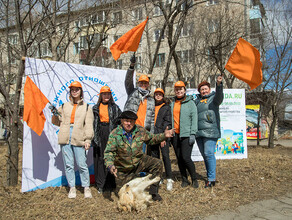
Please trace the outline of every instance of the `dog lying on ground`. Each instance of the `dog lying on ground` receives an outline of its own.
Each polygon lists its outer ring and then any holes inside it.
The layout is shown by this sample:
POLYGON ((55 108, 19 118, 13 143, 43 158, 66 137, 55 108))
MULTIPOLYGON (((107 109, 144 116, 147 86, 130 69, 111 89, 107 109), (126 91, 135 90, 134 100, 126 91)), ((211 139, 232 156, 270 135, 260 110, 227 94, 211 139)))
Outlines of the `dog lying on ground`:
POLYGON ((132 210, 141 211, 147 208, 147 207, 151 202, 152 204, 152 196, 147 192, 145 192, 145 189, 149 186, 159 181, 161 177, 157 177, 153 179, 150 179, 152 175, 153 174, 149 174, 148 176, 136 178, 123 185, 123 186, 119 191, 118 209, 121 211, 126 211, 131 212, 132 210))

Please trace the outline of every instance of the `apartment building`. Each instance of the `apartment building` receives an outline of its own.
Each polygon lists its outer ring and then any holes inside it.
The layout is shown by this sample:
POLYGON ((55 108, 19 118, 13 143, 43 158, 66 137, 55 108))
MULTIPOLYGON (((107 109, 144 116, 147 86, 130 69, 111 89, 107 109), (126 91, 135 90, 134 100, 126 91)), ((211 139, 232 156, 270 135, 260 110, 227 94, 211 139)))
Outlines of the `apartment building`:
MULTIPOLYGON (((0 44, 2 65, 2 75, 10 78, 11 96, 14 92, 15 79, 12 74, 17 72, 24 46, 26 50, 25 56, 46 59, 89 65, 93 65, 126 70, 130 63, 129 59, 133 53, 123 54, 117 61, 113 60, 109 48, 116 40, 132 28, 142 22, 148 15, 149 19, 136 54, 137 59, 136 68, 137 75, 142 74, 149 74, 152 92, 155 88, 163 86, 163 80, 166 79, 165 87, 167 95, 173 95, 173 85, 179 78, 185 82, 188 88, 195 88, 204 79, 209 80, 214 86, 216 76, 224 72, 227 76, 226 83, 229 88, 243 88, 247 86, 238 80, 228 82, 228 78, 233 77, 228 73, 224 71, 224 66, 234 48, 239 37, 243 37, 262 51, 263 39, 262 34, 264 29, 261 20, 265 18, 265 12, 260 0, 237 0, 233 1, 219 0, 208 0, 204 1, 188 0, 181 1, 175 0, 114 0, 110 1, 101 1, 97 4, 89 7, 85 4, 81 6, 60 11, 39 20, 38 29, 33 29, 31 22, 24 23, 23 36, 19 36, 19 29, 12 21, 9 27, 2 24, 0 30, 1 40, 0 44), (171 50, 175 51, 169 59, 169 55, 171 50)), ((2 119, 5 114, 3 101, 0 101, 2 119)), ((0 139, 3 132, 4 125, 0 125, 0 139)))

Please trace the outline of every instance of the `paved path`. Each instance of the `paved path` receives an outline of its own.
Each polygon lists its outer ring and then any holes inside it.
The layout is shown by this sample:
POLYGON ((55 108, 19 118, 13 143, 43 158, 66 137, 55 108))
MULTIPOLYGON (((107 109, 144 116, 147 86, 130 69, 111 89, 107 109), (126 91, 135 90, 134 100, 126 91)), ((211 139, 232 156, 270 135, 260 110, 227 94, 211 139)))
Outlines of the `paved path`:
POLYGON ((205 220, 216 220, 220 219, 229 220, 245 220, 249 219, 258 220, 292 220, 292 193, 288 193, 286 196, 274 199, 259 201, 246 205, 238 207, 235 211, 225 211, 218 214, 210 216, 205 218, 205 220))
MULTIPOLYGON (((281 145, 285 147, 292 147, 292 140, 282 139, 280 140, 274 140, 274 144, 276 148, 277 145, 281 145)), ((268 139, 262 139, 264 140, 260 140, 260 146, 268 146, 268 139)), ((249 139, 247 141, 247 145, 257 145, 257 140, 253 140, 249 139)))

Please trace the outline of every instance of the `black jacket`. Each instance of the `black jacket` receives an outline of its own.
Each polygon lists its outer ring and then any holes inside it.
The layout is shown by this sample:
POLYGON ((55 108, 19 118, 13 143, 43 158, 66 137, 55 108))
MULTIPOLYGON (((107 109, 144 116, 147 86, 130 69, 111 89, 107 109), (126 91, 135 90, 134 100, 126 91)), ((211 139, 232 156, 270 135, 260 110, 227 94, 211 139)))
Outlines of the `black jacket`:
MULTIPOLYGON (((101 138, 99 134, 100 130, 100 124, 99 107, 100 103, 95 104, 92 109, 93 110, 94 118, 93 126, 94 132, 94 137, 92 141, 93 148, 94 147, 100 147, 100 141, 102 137, 101 138)), ((118 105, 114 103, 109 103, 108 105, 109 123, 109 132, 110 132, 117 127, 120 123, 119 116, 121 113, 121 111, 118 105)))
POLYGON ((159 110, 156 120, 154 128, 154 132, 155 134, 159 133, 163 133, 165 130, 167 126, 170 130, 172 126, 172 121, 171 110, 170 106, 168 104, 164 104, 159 110))

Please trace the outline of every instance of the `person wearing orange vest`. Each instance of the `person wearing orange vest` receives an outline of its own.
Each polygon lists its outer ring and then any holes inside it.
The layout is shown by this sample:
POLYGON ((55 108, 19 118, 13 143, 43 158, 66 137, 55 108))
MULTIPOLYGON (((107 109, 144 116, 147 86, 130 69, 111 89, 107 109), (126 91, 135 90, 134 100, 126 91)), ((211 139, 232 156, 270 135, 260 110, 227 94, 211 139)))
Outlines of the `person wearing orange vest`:
MULTIPOLYGON (((169 103, 164 96, 164 90, 160 88, 157 88, 154 93, 155 105, 155 120, 154 134, 162 133, 166 128, 170 129, 172 128, 171 117, 172 119, 171 113, 171 109, 168 103, 169 103)), ((156 158, 160 158, 160 149, 162 154, 162 158, 164 165, 166 175, 167 183, 167 190, 170 191, 172 190, 173 186, 172 174, 170 157, 169 156, 169 151, 170 141, 168 138, 167 140, 155 145, 150 146, 151 156, 156 158)))
POLYGON ((133 78, 134 72, 134 66, 136 61, 135 54, 131 58, 131 64, 126 74, 125 81, 125 86, 128 97, 124 107, 124 111, 131 111, 137 114, 138 118, 135 123, 145 128, 152 133, 154 132, 154 125, 155 107, 155 103, 154 99, 150 95, 150 91, 148 90, 149 86, 149 78, 145 75, 140 75, 138 82, 138 87, 134 88, 133 78))
POLYGON ((193 145, 195 142, 195 135, 198 129, 198 121, 197 108, 195 104, 192 96, 186 96, 186 90, 184 82, 178 80, 174 86, 175 96, 172 101, 171 106, 172 114, 173 118, 172 123, 175 130, 175 135, 172 139, 172 143, 177 159, 178 165, 182 178, 182 182, 181 186, 185 187, 189 185, 187 170, 191 177, 192 181, 192 185, 194 188, 198 188, 198 184, 194 162, 192 161, 191 156, 193 145))
POLYGON ((60 114, 59 116, 54 114, 52 117, 52 123, 60 127, 58 135, 58 143, 60 144, 65 168, 65 172, 68 183, 70 190, 67 198, 76 198, 75 178, 74 161, 74 156, 78 167, 80 175, 81 183, 84 188, 84 198, 91 198, 92 196, 90 188, 89 189, 90 183, 89 172, 88 167, 86 161, 86 150, 90 149, 90 144, 93 137, 93 116, 92 109, 83 100, 83 92, 81 83, 77 81, 73 81, 69 87, 70 89, 69 97, 70 101, 63 104, 58 110, 60 114))
POLYGON ((117 127, 120 123, 119 116, 122 113, 119 107, 114 101, 111 92, 110 88, 107 86, 103 86, 100 90, 98 102, 93 107, 94 120, 93 124, 94 132, 94 137, 92 141, 93 151, 94 164, 95 184, 97 188, 99 193, 106 191, 112 191, 115 187, 115 178, 106 168, 104 162, 104 153, 110 132, 117 127))

